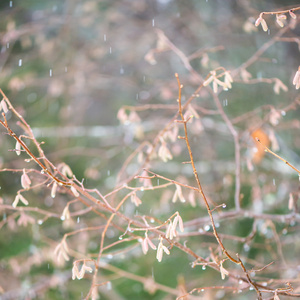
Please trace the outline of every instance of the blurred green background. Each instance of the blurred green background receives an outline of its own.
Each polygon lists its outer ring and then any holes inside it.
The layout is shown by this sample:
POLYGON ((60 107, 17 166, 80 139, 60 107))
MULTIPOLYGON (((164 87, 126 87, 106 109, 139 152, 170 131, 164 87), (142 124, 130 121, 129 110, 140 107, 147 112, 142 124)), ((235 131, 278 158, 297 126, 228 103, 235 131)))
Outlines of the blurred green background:
MULTIPOLYGON (((115 1, 73 0, 65 1, 3 0, 0 4, 0 28, 1 40, 0 63, 0 87, 33 129, 38 140, 46 142, 43 147, 47 157, 55 164, 66 162, 80 181, 83 177, 87 188, 98 188, 105 195, 116 185, 116 177, 124 161, 144 140, 151 141, 177 110, 146 110, 138 113, 142 121, 137 124, 120 124, 116 114, 123 105, 135 106, 149 104, 176 104, 177 86, 174 73, 178 73, 184 86, 184 99, 188 98, 196 89, 199 84, 184 67, 178 57, 170 51, 155 54, 156 65, 144 59, 149 50, 156 47, 157 38, 156 29, 161 29, 172 42, 188 56, 200 50, 221 46, 218 50, 192 60, 192 67, 204 77, 215 67, 222 66, 229 70, 237 68, 279 31, 272 17, 268 17, 269 34, 252 26, 261 11, 277 10, 283 7, 297 5, 298 1, 194 0, 125 0, 115 1)), ((292 80, 299 64, 299 47, 297 43, 278 42, 247 70, 256 78, 278 78, 289 88, 289 92, 274 93, 272 84, 263 83, 251 84, 234 83, 233 89, 220 95, 224 110, 231 120, 245 113, 258 109, 258 113, 235 125, 239 133, 242 147, 242 180, 243 208, 251 208, 262 203, 253 203, 253 187, 259 187, 263 195, 264 212, 281 214, 288 213, 287 202, 288 194, 298 189, 298 182, 294 173, 282 167, 282 163, 269 156, 255 167, 255 175, 245 168, 249 144, 253 143, 248 131, 259 121, 266 117, 266 112, 261 106, 269 105, 282 109, 292 103, 298 94, 292 85, 292 80)), ((59 218, 48 219, 43 225, 9 226, 4 220, 14 212, 2 208, 3 221, 0 238, 0 284, 5 290, 2 299, 81 299, 90 287, 90 279, 70 281, 72 263, 57 267, 51 260, 52 247, 47 253, 47 245, 55 245, 67 231, 59 218), (38 294, 25 294, 29 289, 48 280, 54 273, 62 284, 45 285, 38 294)), ((200 174, 209 196, 218 204, 225 202, 228 209, 233 208, 234 182, 234 148, 232 138, 219 115, 203 115, 199 112, 204 130, 192 130, 191 139, 200 174)), ((119 268, 141 276, 152 278, 157 282, 175 289, 183 278, 188 292, 191 288, 225 284, 216 271, 198 267, 191 269, 191 259, 177 249, 172 249, 172 254, 160 263, 156 262, 154 250, 144 257, 137 244, 131 251, 106 259, 119 268)), ((129 205, 124 208, 124 212, 153 215, 163 221, 178 209, 185 221, 207 216, 202 203, 197 199, 197 210, 189 204, 162 203, 161 191, 141 194, 143 205, 137 209, 129 205)), ((261 126, 268 132, 275 130, 280 147, 280 154, 296 165, 300 163, 299 112, 298 108, 288 112, 276 127, 265 119, 261 126)), ((174 295, 159 291, 149 294, 142 284, 126 278, 114 278, 111 272, 103 270, 102 276, 112 280, 112 288, 102 287, 100 291, 101 299, 175 299, 174 295)), ((187 152, 174 144, 169 147, 175 153, 174 160, 165 164, 160 161, 152 163, 157 172, 170 178, 182 178, 194 185, 192 170, 179 162, 187 160, 187 152)), ((262 245, 274 248, 273 235, 256 236, 250 251, 239 241, 226 240, 225 245, 249 259, 260 260, 262 264, 269 262, 269 255, 262 245)), ((30 194, 31 205, 50 210, 60 215, 68 199, 67 195, 60 195, 60 201, 51 199, 49 189, 44 187, 30 194)), ((24 160, 8 150, 14 148, 14 141, 2 133, 0 141, 0 163, 2 168, 26 168, 24 160)), ((1 197, 4 204, 11 204, 20 185, 20 175, 8 172, 0 172, 1 197)), ((251 232, 253 218, 222 221, 220 232, 243 237, 251 232)), ((204 296, 198 293, 194 299, 254 299, 256 294, 252 291, 234 295, 223 290, 216 291, 207 290, 204 296)), ((215 244, 215 239, 206 235, 188 238, 189 245, 196 253, 205 257, 209 255, 208 247, 215 244)), ((300 243, 294 237, 295 251, 287 247, 290 241, 287 237, 282 244, 290 264, 297 263, 296 254, 300 243)), ((213 100, 204 91, 194 104, 210 110, 216 110, 213 100)), ((97 253, 99 242, 99 232, 90 236, 85 242, 89 252, 97 253)), ((288 224, 277 222, 276 227, 279 234, 286 230, 292 234, 299 223, 288 224)), ((97 226, 102 223, 94 217, 85 224, 97 226)), ((190 231, 199 231, 205 224, 190 227, 190 231)), ((136 161, 128 172, 133 174, 137 167, 136 161)), ((297 36, 300 28, 296 28, 289 36, 297 36)), ((111 242, 118 238, 118 233, 113 232, 111 242)))

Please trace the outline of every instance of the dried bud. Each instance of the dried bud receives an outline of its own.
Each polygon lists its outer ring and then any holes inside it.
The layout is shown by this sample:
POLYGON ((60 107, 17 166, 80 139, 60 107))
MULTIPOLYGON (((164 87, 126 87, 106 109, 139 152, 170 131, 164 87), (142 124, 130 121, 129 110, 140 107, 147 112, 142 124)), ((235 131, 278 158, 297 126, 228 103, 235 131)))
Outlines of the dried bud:
POLYGON ((0 112, 2 109, 4 113, 7 113, 9 111, 5 100, 3 99, 0 103, 0 112))
POLYGON ((51 197, 54 198, 55 198, 57 189, 57 185, 58 186, 56 182, 54 182, 51 190, 51 197))
POLYGON ((278 151, 280 148, 276 137, 275 134, 274 130, 270 130, 268 137, 269 135, 269 139, 271 143, 271 147, 273 151, 278 151))
POLYGON ((218 84, 215 79, 213 82, 213 89, 214 93, 218 93, 218 84))
POLYGON ((151 65, 156 65, 157 63, 157 62, 155 58, 153 50, 149 50, 144 57, 145 60, 151 65))
POLYGON ((224 82, 228 89, 231 89, 232 87, 231 82, 232 84, 233 80, 229 72, 226 71, 225 73, 225 77, 224 82))
POLYGON ((142 204, 142 202, 140 198, 135 194, 137 193, 133 193, 131 196, 131 202, 135 204, 136 208, 137 207, 142 204))
POLYGON ((229 274, 227 270, 223 267, 223 261, 221 261, 220 266, 221 277, 223 281, 225 278, 225 276, 229 274))
POLYGON ((35 219, 28 215, 23 212, 21 212, 20 216, 17 222, 18 226, 22 226, 26 227, 29 224, 35 224, 35 219))
POLYGON ((281 89, 286 92, 288 91, 288 87, 282 83, 282 81, 278 79, 276 79, 273 89, 275 93, 276 94, 280 94, 280 89, 281 89))
POLYGON ((277 14, 276 16, 276 20, 277 24, 281 27, 284 27, 283 19, 284 20, 286 19, 286 15, 282 14, 277 14))
POLYGON ((86 272, 92 273, 93 269, 91 267, 87 266, 85 261, 84 261, 80 271, 79 270, 77 264, 79 262, 75 261, 73 264, 72 273, 72 278, 74 281, 76 277, 79 280, 83 278, 86 272))
POLYGON ((71 190, 73 194, 75 197, 79 197, 79 194, 75 187, 72 185, 71 188, 71 190))
POLYGON ((173 224, 171 220, 169 220, 169 224, 166 232, 166 238, 170 239, 171 240, 174 238, 172 237, 176 237, 176 229, 174 229, 173 224))
POLYGON ((300 85, 300 66, 299 66, 297 71, 293 79, 293 85, 297 86, 296 87, 296 89, 299 89, 300 85))
POLYGON ((139 180, 142 184, 143 182, 143 186, 146 187, 152 188, 153 186, 150 178, 149 177, 149 176, 146 170, 143 170, 142 175, 141 173, 141 178, 139 178, 139 180))
POLYGON ((142 250, 145 255, 146 255, 148 251, 149 247, 147 246, 149 246, 154 250, 156 250, 157 249, 155 245, 153 243, 149 238, 146 230, 145 234, 145 238, 141 240, 142 250))
POLYGON ((16 144, 15 149, 17 155, 19 156, 21 153, 21 145, 17 140, 16 144))
POLYGON ((296 19, 297 17, 295 13, 291 10, 290 9, 289 14, 292 19, 296 19))
POLYGON ((73 173, 71 169, 67 164, 63 164, 62 171, 61 171, 63 175, 67 176, 71 178, 73 175, 73 173))
POLYGON ((65 207, 61 216, 61 220, 66 220, 70 219, 70 216, 69 205, 65 205, 67 206, 65 207))
POLYGON ((55 255, 58 261, 61 261, 62 257, 64 261, 69 261, 69 255, 68 255, 70 252, 69 248, 64 238, 61 243, 58 244, 54 251, 54 255, 55 255))
POLYGON ((172 160, 173 157, 170 151, 167 146, 166 142, 165 142, 162 137, 160 140, 161 140, 161 147, 160 145, 158 152, 158 156, 163 160, 161 161, 167 162, 168 160, 172 160))
POLYGON ((31 184, 31 181, 28 175, 26 174, 25 169, 23 169, 23 173, 21 177, 21 184, 24 189, 29 189, 31 184))
POLYGON ((207 86, 213 81, 214 77, 212 74, 210 77, 203 82, 203 85, 204 87, 207 86))
POLYGON ((274 126, 278 125, 281 118, 282 117, 280 112, 278 111, 273 107, 272 107, 270 112, 269 119, 270 123, 274 126))
POLYGON ((117 117, 121 124, 124 124, 128 122, 128 117, 124 108, 120 108, 117 114, 117 117))
POLYGON ((179 228, 181 232, 184 232, 184 228, 182 219, 178 212, 177 213, 177 214, 175 218, 174 217, 173 226, 173 230, 175 234, 174 236, 176 236, 176 229, 178 223, 179 227, 179 228))
POLYGON ((262 19, 261 15, 260 18, 259 16, 255 22, 255 25, 257 28, 260 24, 262 20, 262 19))
POLYGON ((174 203, 176 202, 178 198, 179 198, 179 199, 182 203, 186 202, 186 201, 183 195, 182 190, 180 185, 175 184, 176 188, 176 190, 173 196, 172 201, 174 203))
POLYGON ((294 208, 294 203, 295 205, 293 194, 291 193, 289 193, 289 199, 288 206, 289 210, 293 210, 294 208))
POLYGON ((29 204, 27 200, 19 193, 18 193, 15 198, 14 202, 12 204, 13 207, 17 207, 17 206, 20 200, 24 205, 28 206, 27 205, 29 204))
POLYGON ((163 240, 161 236, 160 238, 160 242, 157 249, 157 253, 156 257, 159 262, 161 262, 163 254, 164 251, 168 256, 170 253, 170 252, 167 247, 163 245, 162 240, 163 240))
POLYGON ((261 21, 261 25, 263 29, 265 32, 268 31, 268 26, 265 20, 263 18, 261 21))

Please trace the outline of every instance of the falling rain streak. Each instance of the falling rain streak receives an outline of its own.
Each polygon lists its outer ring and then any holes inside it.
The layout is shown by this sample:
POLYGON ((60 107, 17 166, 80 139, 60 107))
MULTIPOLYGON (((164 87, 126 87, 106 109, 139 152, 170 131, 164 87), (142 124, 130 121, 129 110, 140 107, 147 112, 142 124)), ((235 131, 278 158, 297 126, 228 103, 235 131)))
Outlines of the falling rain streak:
POLYGON ((19 63, 18 64, 20 68, 22 65, 22 59, 19 59, 19 63))

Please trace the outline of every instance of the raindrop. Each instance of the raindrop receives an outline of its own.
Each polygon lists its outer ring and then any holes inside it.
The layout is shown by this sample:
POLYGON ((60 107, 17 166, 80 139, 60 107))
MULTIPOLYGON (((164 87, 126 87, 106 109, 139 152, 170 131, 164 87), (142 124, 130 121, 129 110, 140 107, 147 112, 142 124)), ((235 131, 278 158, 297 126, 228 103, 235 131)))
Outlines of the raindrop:
POLYGON ((226 208, 226 204, 223 204, 222 207, 225 208, 226 208))
POLYGON ((223 101, 223 106, 227 106, 228 104, 228 100, 226 99, 224 100, 223 101))
POLYGON ((215 226, 217 228, 221 227, 220 226, 220 223, 216 223, 215 226))
POLYGON ((9 6, 12 7, 13 5, 13 1, 10 1, 9 6))
POLYGON ((48 262, 47 267, 49 270, 50 268, 50 264, 48 262))
POLYGON ((244 244, 243 247, 244 251, 248 252, 250 250, 250 246, 248 244, 244 244))
POLYGON ((111 282, 108 282, 107 285, 106 285, 108 290, 111 290, 112 289, 112 285, 111 282))
POLYGON ((204 292, 204 289, 202 287, 201 292, 204 292))
POLYGON ((106 34, 104 34, 103 39, 104 37, 104 42, 108 41, 107 40, 106 34))
POLYGON ((156 20, 152 19, 152 27, 156 26, 155 25, 155 21, 156 20))
POLYGON ((60 218, 63 222, 65 220, 65 216, 61 216, 60 218))
POLYGON ((122 240, 124 238, 121 236, 119 236, 119 240, 122 240))
POLYGON ((80 221, 80 217, 77 218, 77 223, 81 222, 80 221))
POLYGON ((110 170, 107 171, 107 176, 110 176, 110 170))
POLYGON ((202 268, 202 270, 206 270, 206 265, 203 265, 202 268))
POLYGON ((250 291, 254 290, 254 288, 255 287, 251 286, 249 288, 250 291))
POLYGON ((145 82, 146 78, 145 74, 143 77, 143 82, 145 82))
POLYGON ((157 185, 159 185, 159 181, 160 182, 158 178, 157 180, 157 185))
POLYGON ((288 231, 287 230, 286 228, 282 230, 282 234, 285 235, 286 235, 288 231))
POLYGON ((286 112, 282 110, 281 113, 282 116, 285 116, 286 114, 286 112))
POLYGON ((203 233, 203 229, 201 228, 199 228, 198 231, 199 233, 203 233))
POLYGON ((150 223, 154 223, 155 221, 152 217, 150 220, 150 223))
POLYGON ((144 187, 142 187, 141 186, 140 191, 144 191, 144 187))
POLYGON ((67 74, 68 70, 67 66, 65 66, 65 67, 65 71, 67 74))
POLYGON ((9 43, 6 44, 7 50, 9 47, 9 43))
POLYGON ((22 59, 19 59, 19 63, 18 64, 20 68, 22 65, 22 59))
POLYGON ((124 73, 124 68, 122 66, 120 69, 120 74, 123 75, 124 73))
POLYGON ((210 225, 205 225, 204 228, 205 231, 209 231, 210 229, 210 225))
POLYGON ((49 72, 49 76, 52 77, 52 69, 50 69, 49 72))
POLYGON ((39 220, 37 221, 38 225, 42 225, 43 224, 43 220, 39 220))
POLYGON ((267 282, 263 282, 262 284, 263 286, 267 286, 267 282))
POLYGON ((3 213, 3 220, 6 220, 6 213, 3 213))
POLYGON ((270 35, 270 29, 268 29, 268 35, 270 35))
POLYGON ((108 254, 107 257, 108 259, 112 259, 113 257, 113 255, 112 254, 108 254))
POLYGON ((276 183, 274 177, 273 180, 273 184, 275 187, 276 183))
POLYGON ((109 52, 111 55, 112 51, 112 47, 109 48, 109 52))
POLYGON ((42 168, 41 173, 42 174, 44 174, 44 170, 42 168))
POLYGON ((239 284, 243 284, 243 280, 239 280, 238 284, 239 282, 239 284))

